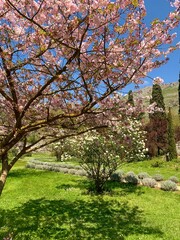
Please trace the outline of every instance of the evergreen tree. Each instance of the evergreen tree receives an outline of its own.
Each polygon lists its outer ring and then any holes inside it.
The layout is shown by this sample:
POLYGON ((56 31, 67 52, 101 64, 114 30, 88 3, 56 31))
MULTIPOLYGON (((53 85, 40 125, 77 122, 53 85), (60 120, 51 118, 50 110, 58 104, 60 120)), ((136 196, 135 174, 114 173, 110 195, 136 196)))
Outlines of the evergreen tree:
POLYGON ((178 111, 179 114, 179 118, 180 116, 180 72, 179 74, 179 85, 178 90, 179 104, 179 113, 178 111))
POLYGON ((133 93, 131 89, 128 93, 128 98, 127 103, 131 104, 133 107, 134 105, 133 93))
POLYGON ((164 100, 164 99, 161 87, 159 84, 154 84, 152 90, 152 97, 150 101, 150 104, 155 103, 156 103, 157 108, 163 109, 161 110, 163 111, 156 110, 158 111, 154 111, 151 115, 150 113, 150 119, 154 118, 157 119, 157 118, 160 119, 166 119, 165 105, 164 100))
POLYGON ((152 90, 152 97, 150 101, 150 104, 155 103, 158 109, 149 115, 149 119, 150 119, 149 123, 146 128, 147 134, 147 146, 149 150, 149 154, 151 157, 160 155, 166 153, 168 148, 167 131, 168 124, 165 109, 164 99, 160 85, 156 84, 154 84, 152 90))
POLYGON ((177 154, 176 145, 175 138, 175 134, 172 118, 171 108, 169 108, 168 117, 168 148, 169 160, 176 159, 177 159, 177 154))

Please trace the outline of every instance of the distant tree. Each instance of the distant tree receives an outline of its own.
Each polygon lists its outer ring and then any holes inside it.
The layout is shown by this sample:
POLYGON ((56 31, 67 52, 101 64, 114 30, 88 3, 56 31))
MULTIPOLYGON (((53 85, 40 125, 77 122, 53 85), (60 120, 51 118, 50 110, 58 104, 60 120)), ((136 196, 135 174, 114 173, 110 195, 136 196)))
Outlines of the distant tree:
POLYGON ((180 126, 176 126, 175 129, 175 141, 178 142, 180 141, 180 126))
POLYGON ((128 98, 127 103, 131 104, 133 107, 134 105, 133 93, 131 89, 128 93, 128 98))
POLYGON ((158 119, 156 118, 161 119, 166 119, 165 105, 164 100, 164 99, 161 87, 159 84, 154 84, 152 88, 152 98, 150 100, 150 104, 156 103, 154 104, 156 104, 156 108, 153 113, 152 113, 149 115, 150 119, 158 119))
POLYGON ((179 118, 180 116, 180 72, 179 74, 179 84, 178 91, 179 105, 179 113, 178 111, 179 114, 179 118))
POLYGON ((168 146, 169 160, 176 159, 177 159, 177 152, 176 148, 175 135, 173 123, 172 117, 171 108, 169 108, 168 117, 168 146))
POLYGON ((149 154, 151 157, 156 156, 163 154, 167 151, 168 146, 167 133, 167 129, 168 125, 167 122, 167 118, 165 110, 164 98, 163 97, 162 90, 159 84, 154 84, 152 90, 152 97, 150 101, 150 104, 155 104, 155 107, 153 112, 149 114, 149 118, 150 120, 147 126, 146 125, 147 137, 147 147, 149 151, 149 154))

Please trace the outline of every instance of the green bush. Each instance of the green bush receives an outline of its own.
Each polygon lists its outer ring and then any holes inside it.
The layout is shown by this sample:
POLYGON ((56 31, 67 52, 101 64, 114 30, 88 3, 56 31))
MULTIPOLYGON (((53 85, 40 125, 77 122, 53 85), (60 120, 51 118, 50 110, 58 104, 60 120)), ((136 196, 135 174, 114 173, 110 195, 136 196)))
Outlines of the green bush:
POLYGON ((138 178, 140 179, 149 178, 150 177, 148 173, 144 172, 142 172, 138 174, 138 178))
POLYGON ((154 188, 157 183, 155 179, 147 177, 147 178, 142 179, 142 185, 147 186, 153 188, 154 188))
POLYGON ((134 172, 128 172, 125 176, 125 180, 128 184, 129 183, 137 185, 139 181, 138 180, 137 174, 136 176, 134 172))
POLYGON ((173 191, 177 190, 177 184, 170 180, 167 180, 161 183, 161 189, 165 191, 173 191))
POLYGON ((118 170, 116 171, 111 175, 110 179, 113 181, 121 182, 123 180, 124 176, 124 171, 122 170, 118 170))
POLYGON ((173 182, 178 183, 179 181, 179 180, 176 176, 172 176, 168 179, 171 180, 173 182))
POLYGON ((151 166, 155 168, 162 167, 162 166, 164 162, 161 160, 155 160, 157 161, 153 161, 151 164, 151 166))
POLYGON ((163 181, 164 179, 164 177, 160 174, 155 174, 152 178, 156 180, 157 181, 163 181))

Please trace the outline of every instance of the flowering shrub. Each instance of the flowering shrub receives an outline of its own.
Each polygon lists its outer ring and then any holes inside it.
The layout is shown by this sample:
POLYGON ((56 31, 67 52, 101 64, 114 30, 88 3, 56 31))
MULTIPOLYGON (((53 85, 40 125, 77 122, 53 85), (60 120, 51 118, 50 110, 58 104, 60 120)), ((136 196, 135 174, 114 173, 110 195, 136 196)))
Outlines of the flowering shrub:
POLYGON ((55 157, 56 156, 57 161, 64 161, 69 160, 75 156, 77 155, 77 146, 78 140, 77 142, 77 137, 72 137, 74 138, 70 138, 64 139, 52 145, 52 153, 55 157))
POLYGON ((91 179, 94 185, 96 193, 102 193, 104 189, 104 186, 106 182, 117 168, 120 163, 121 162, 119 152, 120 154, 120 149, 113 139, 113 136, 109 135, 108 137, 101 135, 95 131, 92 131, 94 132, 84 134, 84 135, 80 143, 81 154, 81 158, 80 162, 81 166, 87 173, 88 178, 91 179))
POLYGON ((130 162, 135 161, 139 161, 144 159, 146 154, 147 150, 145 147, 145 133, 142 129, 142 123, 138 120, 131 118, 126 118, 125 122, 123 124, 123 122, 119 124, 116 126, 117 136, 115 136, 119 139, 119 143, 121 148, 121 152, 123 155, 122 157, 126 159, 126 161, 130 162))

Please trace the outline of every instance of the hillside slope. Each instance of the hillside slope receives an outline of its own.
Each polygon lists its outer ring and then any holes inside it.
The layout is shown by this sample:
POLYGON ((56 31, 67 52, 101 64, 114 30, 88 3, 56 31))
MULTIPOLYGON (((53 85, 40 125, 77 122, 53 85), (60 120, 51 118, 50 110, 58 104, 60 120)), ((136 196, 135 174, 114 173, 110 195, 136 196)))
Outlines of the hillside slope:
MULTIPOLYGON (((171 107, 172 109, 173 121, 176 126, 179 125, 180 125, 180 120, 178 114, 178 104, 179 106, 178 99, 178 89, 179 83, 177 82, 172 82, 174 83, 166 84, 162 84, 161 86, 164 98, 165 105, 166 107, 166 111, 168 111, 168 108, 171 107)), ((152 87, 146 87, 142 89, 135 92, 134 95, 136 98, 136 95, 139 95, 141 91, 141 95, 145 97, 145 105, 149 106, 147 105, 149 104, 149 100, 151 97, 152 91, 152 87)))

